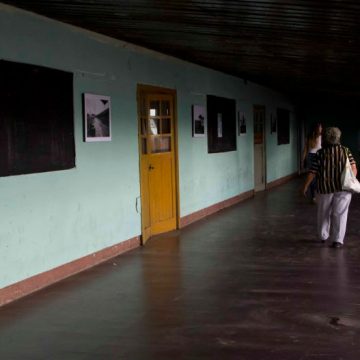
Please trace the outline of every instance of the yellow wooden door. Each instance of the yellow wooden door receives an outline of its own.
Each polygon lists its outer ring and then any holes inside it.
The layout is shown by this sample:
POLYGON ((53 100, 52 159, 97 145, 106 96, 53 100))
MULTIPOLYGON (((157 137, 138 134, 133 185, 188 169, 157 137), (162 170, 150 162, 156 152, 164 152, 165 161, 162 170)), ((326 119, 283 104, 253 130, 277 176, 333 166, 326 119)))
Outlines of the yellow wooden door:
POLYGON ((174 105, 173 96, 169 95, 149 93, 140 93, 140 124, 139 128, 140 154, 141 188, 142 222, 142 240, 144 244, 150 236, 175 229, 177 224, 176 201, 175 162, 174 111, 174 105))

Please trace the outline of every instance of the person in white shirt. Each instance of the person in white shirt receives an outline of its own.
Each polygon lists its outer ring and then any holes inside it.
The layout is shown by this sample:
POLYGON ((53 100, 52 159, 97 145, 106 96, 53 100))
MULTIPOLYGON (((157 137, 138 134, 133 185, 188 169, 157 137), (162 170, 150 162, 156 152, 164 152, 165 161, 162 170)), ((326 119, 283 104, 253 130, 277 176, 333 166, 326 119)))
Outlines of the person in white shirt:
MULTIPOLYGON (((317 151, 321 149, 322 135, 322 123, 317 123, 313 128, 310 133, 306 140, 305 146, 303 151, 302 158, 303 163, 306 170, 310 170, 313 162, 316 158, 317 151)), ((310 199, 315 203, 316 189, 316 179, 310 184, 308 190, 310 199)))

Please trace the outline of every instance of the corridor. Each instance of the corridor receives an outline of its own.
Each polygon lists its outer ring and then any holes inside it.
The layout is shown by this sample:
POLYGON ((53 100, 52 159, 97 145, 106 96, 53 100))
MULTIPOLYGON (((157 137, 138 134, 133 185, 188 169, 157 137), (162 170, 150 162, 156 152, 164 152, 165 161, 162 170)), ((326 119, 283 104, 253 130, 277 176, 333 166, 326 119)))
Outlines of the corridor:
POLYGON ((198 359, 310 360, 360 359, 360 309, 360 197, 355 195, 350 206, 347 237, 343 249, 335 249, 316 241, 316 206, 299 197, 300 178, 269 191, 257 193, 256 197, 220 212, 178 231, 151 239, 146 246, 132 251, 13 303, 0 308, 0 360, 88 360, 92 359, 143 360, 187 360, 198 359))

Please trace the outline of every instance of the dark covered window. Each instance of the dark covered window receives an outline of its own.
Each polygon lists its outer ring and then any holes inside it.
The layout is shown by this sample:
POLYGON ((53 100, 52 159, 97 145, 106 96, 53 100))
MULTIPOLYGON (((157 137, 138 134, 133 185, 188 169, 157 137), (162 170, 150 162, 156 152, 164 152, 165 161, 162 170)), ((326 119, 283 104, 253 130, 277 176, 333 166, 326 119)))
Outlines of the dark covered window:
POLYGON ((73 77, 72 73, 31 65, 0 60, 0 176, 23 174, 67 169, 75 167, 74 123, 73 118, 73 77))
POLYGON ((236 150, 236 100, 209 95, 207 97, 208 136, 208 152, 211 153, 223 152, 236 150))
POLYGON ((278 145, 285 144, 289 144, 290 142, 290 114, 289 110, 285 109, 278 108, 277 111, 277 133, 278 145))

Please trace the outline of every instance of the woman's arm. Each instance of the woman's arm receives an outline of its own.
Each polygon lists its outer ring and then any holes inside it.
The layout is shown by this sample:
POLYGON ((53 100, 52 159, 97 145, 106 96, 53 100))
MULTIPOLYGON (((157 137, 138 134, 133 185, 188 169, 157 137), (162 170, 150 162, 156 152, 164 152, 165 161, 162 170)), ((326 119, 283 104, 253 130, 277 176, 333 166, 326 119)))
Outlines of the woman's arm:
POLYGON ((308 138, 305 143, 305 144, 302 154, 302 163, 303 165, 305 161, 308 153, 308 138))
POLYGON ((308 173, 302 188, 302 193, 305 197, 309 186, 316 176, 314 173, 310 172, 308 173))
POLYGON ((357 174, 357 168, 355 163, 353 163, 352 165, 351 163, 351 168, 353 172, 353 173, 355 176, 356 178, 357 174))

